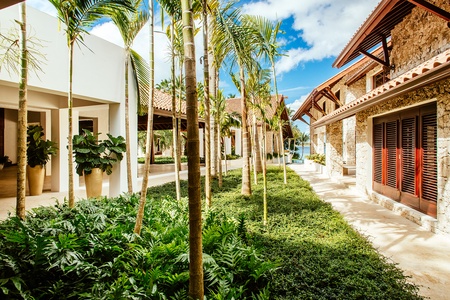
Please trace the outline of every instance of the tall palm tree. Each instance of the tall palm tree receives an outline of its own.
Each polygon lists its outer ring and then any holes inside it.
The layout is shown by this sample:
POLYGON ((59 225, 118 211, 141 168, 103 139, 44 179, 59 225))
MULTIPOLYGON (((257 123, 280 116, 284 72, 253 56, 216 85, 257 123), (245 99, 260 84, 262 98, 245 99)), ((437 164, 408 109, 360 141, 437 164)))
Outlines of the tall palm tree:
POLYGON ((283 138, 283 132, 281 124, 282 120, 281 115, 284 109, 284 101, 279 100, 278 87, 277 89, 276 69, 275 62, 276 58, 282 56, 283 54, 279 52, 279 45, 277 41, 278 34, 282 33, 281 28, 281 21, 274 24, 269 20, 260 16, 246 16, 244 22, 250 24, 247 26, 253 26, 257 29, 259 46, 259 55, 265 56, 269 60, 272 70, 274 87, 277 104, 282 107, 276 111, 280 114, 278 120, 280 122, 278 131, 280 142, 280 151, 282 156, 284 176, 284 184, 287 184, 287 179, 286 162, 284 153, 283 138))
POLYGON ((74 195, 73 176, 73 164, 72 153, 73 149, 72 142, 73 133, 72 122, 73 96, 73 62, 74 46, 77 41, 82 41, 82 34, 88 34, 87 29, 91 27, 98 19, 110 14, 117 9, 125 9, 134 10, 128 0, 73 0, 69 1, 65 0, 49 0, 51 4, 55 7, 57 14, 59 20, 66 25, 65 31, 69 55, 69 62, 68 102, 67 100, 69 117, 68 124, 68 157, 69 177, 69 207, 74 207, 75 203, 74 195))
POLYGON ((200 181, 200 167, 199 144, 198 119, 198 111, 195 54, 194 28, 192 0, 181 0, 182 5, 183 35, 185 59, 186 89, 187 122, 188 143, 187 147, 188 153, 188 185, 189 207, 189 235, 190 249, 189 256, 190 260, 189 273, 189 297, 193 299, 204 299, 204 293, 202 251, 202 219, 201 204, 200 181))
POLYGON ((209 78, 209 72, 208 49, 209 34, 208 29, 208 19, 207 0, 202 0, 202 10, 203 32, 204 53, 203 58, 204 87, 205 123, 205 194, 207 207, 211 207, 211 145, 210 110, 210 105, 209 78))
POLYGON ((139 205, 134 229, 134 233, 140 235, 142 227, 143 220, 147 193, 148 183, 148 178, 150 162, 150 158, 152 150, 153 138, 153 112, 154 90, 154 20, 154 5, 153 0, 148 1, 149 8, 148 6, 150 16, 149 19, 149 28, 150 26, 149 35, 149 69, 149 81, 148 90, 149 98, 147 110, 147 121, 146 144, 145 163, 139 205))
POLYGON ((240 9, 234 9, 230 10, 230 6, 227 6, 224 10, 217 14, 215 25, 215 30, 218 34, 214 35, 214 43, 224 50, 233 67, 236 63, 239 68, 239 75, 241 94, 242 122, 243 161, 242 178, 242 188, 241 193, 244 195, 251 195, 250 165, 249 136, 247 116, 248 115, 247 102, 247 95, 245 85, 245 68, 250 65, 253 59, 251 54, 253 45, 254 35, 254 30, 250 27, 242 25, 240 9))
POLYGON ((16 214, 20 219, 24 220, 25 218, 26 182, 27 148, 27 101, 28 79, 28 60, 27 37, 27 27, 26 2, 21 3, 21 20, 20 24, 21 32, 21 79, 19 85, 19 102, 18 125, 18 160, 17 183, 16 214))
POLYGON ((117 10, 113 11, 111 15, 112 20, 118 28, 123 40, 125 49, 125 109, 126 149, 127 175, 128 193, 133 193, 131 163, 130 142, 129 111, 129 67, 130 61, 133 74, 133 79, 139 88, 138 89, 138 100, 141 104, 143 102, 140 96, 144 97, 146 88, 148 85, 148 74, 145 61, 137 52, 133 51, 131 47, 137 35, 149 18, 148 11, 141 9, 142 7, 143 0, 130 0, 135 10, 132 12, 127 9, 117 10))
MULTIPOLYGON (((177 91, 176 87, 177 81, 175 69, 176 50, 175 39, 176 27, 181 18, 181 3, 177 1, 159 0, 159 2, 163 10, 170 16, 171 22, 170 26, 167 28, 166 35, 171 37, 170 38, 171 66, 171 79, 167 92, 170 92, 172 96, 172 123, 173 145, 175 172, 176 199, 181 200, 180 174, 181 162, 179 146, 180 146, 179 139, 178 124, 181 120, 177 119, 176 96, 177 91)), ((178 84, 181 85, 181 80, 178 80, 178 84)), ((181 94, 179 98, 181 102, 181 94)))

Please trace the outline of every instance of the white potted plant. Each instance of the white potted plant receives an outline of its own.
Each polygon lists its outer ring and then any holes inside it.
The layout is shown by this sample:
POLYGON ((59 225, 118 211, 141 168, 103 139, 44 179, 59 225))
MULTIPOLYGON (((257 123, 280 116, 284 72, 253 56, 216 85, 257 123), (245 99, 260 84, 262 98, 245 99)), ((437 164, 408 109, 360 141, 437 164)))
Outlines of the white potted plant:
POLYGON ((102 181, 104 171, 109 176, 112 172, 113 164, 122 160, 123 158, 123 154, 126 150, 126 146, 125 139, 121 136, 115 137, 107 133, 108 139, 106 140, 98 140, 98 134, 93 134, 90 130, 83 129, 84 133, 81 135, 75 135, 73 138, 73 153, 76 165, 76 171, 79 176, 85 176, 86 193, 88 198, 96 198, 101 196, 102 190, 102 181))

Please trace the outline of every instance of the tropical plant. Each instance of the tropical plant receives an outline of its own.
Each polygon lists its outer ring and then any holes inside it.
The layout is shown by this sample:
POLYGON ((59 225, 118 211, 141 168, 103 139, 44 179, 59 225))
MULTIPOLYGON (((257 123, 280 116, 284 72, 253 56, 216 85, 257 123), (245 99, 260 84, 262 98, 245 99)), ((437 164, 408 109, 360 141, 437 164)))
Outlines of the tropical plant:
POLYGON ((144 59, 135 51, 131 47, 137 35, 148 20, 149 16, 148 12, 142 8, 143 2, 145 0, 130 0, 131 4, 134 8, 134 12, 127 9, 112 10, 110 17, 119 30, 123 40, 125 49, 125 115, 126 151, 128 192, 133 193, 131 165, 130 135, 129 116, 129 66, 131 62, 132 74, 132 78, 138 88, 137 91, 137 98, 139 103, 138 107, 142 107, 142 103, 146 100, 142 99, 146 97, 148 102, 148 95, 146 87, 148 86, 148 66, 144 59))
POLYGON ((68 176, 69 184, 69 207, 74 207, 75 204, 73 178, 73 163, 72 156, 73 148, 72 144, 73 130, 72 112, 73 104, 73 61, 74 47, 76 42, 83 41, 82 34, 88 34, 88 28, 92 26, 96 21, 108 14, 117 9, 133 9, 128 0, 73 0, 69 1, 65 0, 49 0, 51 4, 55 7, 59 21, 65 24, 65 30, 69 55, 69 72, 68 77, 69 83, 67 104, 68 112, 68 166, 69 172, 68 176))
POLYGON ((6 164, 10 162, 9 156, 1 155, 0 156, 0 164, 6 164))
POLYGON ((55 155, 57 151, 56 143, 49 140, 41 139, 44 135, 42 126, 32 125, 28 126, 27 133, 27 162, 30 167, 34 167, 38 165, 46 165, 49 160, 51 155, 55 155))
POLYGON ((120 162, 123 158, 123 154, 126 150, 126 144, 125 139, 121 136, 115 137, 107 133, 108 139, 104 140, 98 140, 99 133, 95 134, 86 129, 83 129, 83 134, 73 136, 73 154, 76 164, 76 173, 80 176, 91 174, 93 168, 98 168, 110 175, 112 172, 113 164, 120 162))

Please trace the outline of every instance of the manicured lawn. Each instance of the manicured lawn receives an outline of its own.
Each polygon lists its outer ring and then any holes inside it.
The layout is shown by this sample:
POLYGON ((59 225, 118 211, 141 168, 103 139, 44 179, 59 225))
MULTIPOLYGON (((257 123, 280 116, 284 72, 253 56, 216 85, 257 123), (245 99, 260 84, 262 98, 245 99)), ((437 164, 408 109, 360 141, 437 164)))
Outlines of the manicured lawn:
MULTIPOLYGON (((269 223, 267 227, 262 226, 262 179, 259 185, 253 185, 253 197, 240 196, 240 170, 232 171, 224 180, 224 186, 220 190, 214 182, 213 208, 204 216, 204 242, 205 282, 207 299, 296 299, 420 299, 415 286, 406 283, 406 279, 398 269, 375 251, 367 241, 346 224, 342 217, 313 193, 309 184, 290 171, 287 187, 283 185, 282 172, 276 166, 268 171, 269 223)), ((141 237, 132 235, 138 201, 138 196, 77 202, 76 209, 70 210, 64 205, 38 209, 23 222, 13 218, 0 223, 0 299, 186 299, 188 282, 188 214, 186 198, 179 203, 173 199, 175 189, 172 183, 150 189, 141 237)), ((181 185, 185 196, 187 191, 186 181, 181 185)))

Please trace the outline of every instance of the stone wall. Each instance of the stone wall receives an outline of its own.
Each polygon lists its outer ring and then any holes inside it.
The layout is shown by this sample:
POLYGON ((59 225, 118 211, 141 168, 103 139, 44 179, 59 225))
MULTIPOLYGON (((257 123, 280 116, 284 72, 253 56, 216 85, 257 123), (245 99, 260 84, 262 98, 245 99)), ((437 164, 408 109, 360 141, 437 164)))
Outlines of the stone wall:
POLYGON ((356 113, 356 150, 357 154, 356 163, 356 181, 357 187, 367 192, 371 192, 372 180, 372 124, 372 117, 395 110, 401 109, 405 109, 414 105, 424 104, 430 100, 437 100, 438 144, 438 206, 437 210, 438 230, 446 233, 450 233, 450 191, 450 151, 450 79, 447 79, 407 94, 403 96, 388 100, 379 105, 370 108, 362 112, 356 113))
POLYGON ((327 151, 326 156, 326 163, 328 175, 331 177, 336 176, 342 176, 343 172, 343 166, 342 155, 343 150, 342 127, 342 120, 331 124, 326 125, 326 137, 327 135, 326 147, 327 151))
MULTIPOLYGON (((396 26, 391 32, 393 48, 391 52, 391 64, 395 64, 395 69, 391 75, 393 79, 421 63, 450 48, 450 30, 447 26, 447 22, 443 19, 416 6, 409 15, 405 17, 403 21, 396 26)), ((447 0, 427 0, 430 2, 447 11, 450 11, 450 2, 447 0)))

